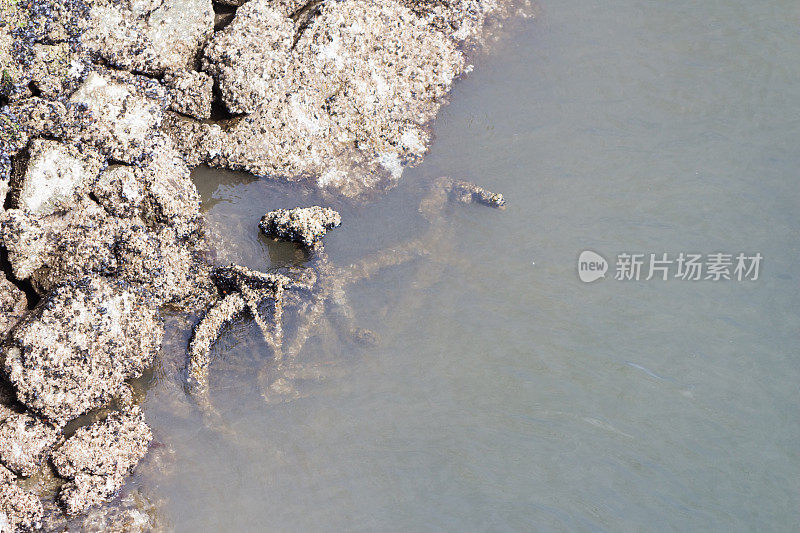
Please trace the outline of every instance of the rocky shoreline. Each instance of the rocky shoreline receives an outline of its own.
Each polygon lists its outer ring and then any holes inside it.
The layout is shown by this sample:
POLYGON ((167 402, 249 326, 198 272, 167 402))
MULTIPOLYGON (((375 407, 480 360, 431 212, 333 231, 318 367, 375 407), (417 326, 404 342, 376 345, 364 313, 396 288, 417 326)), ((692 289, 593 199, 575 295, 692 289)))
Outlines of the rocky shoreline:
MULTIPOLYGON (((336 197, 363 199, 396 185, 404 167, 422 159, 431 140, 430 125, 456 79, 470 70, 465 53, 484 44, 491 26, 524 13, 528 3, 497 0, 173 0, 0 0, 0 285, 0 393, 0 532, 55 527, 66 516, 78 516, 115 496, 154 438, 128 385, 154 363, 164 332, 161 311, 200 312, 220 300, 219 270, 209 264, 199 197, 189 171, 199 164, 245 171, 264 178, 303 182, 336 197), (30 476, 46 476, 57 498, 23 488, 30 476)), ((274 212, 261 221, 265 232, 315 247, 325 231, 342 223, 336 212, 318 207, 314 211, 274 212)), ((458 181, 447 189, 459 199, 501 207, 503 197, 458 181)), ((246 274, 251 281, 238 283, 244 309, 258 274, 246 274)), ((138 523, 115 517, 117 525, 138 523)))

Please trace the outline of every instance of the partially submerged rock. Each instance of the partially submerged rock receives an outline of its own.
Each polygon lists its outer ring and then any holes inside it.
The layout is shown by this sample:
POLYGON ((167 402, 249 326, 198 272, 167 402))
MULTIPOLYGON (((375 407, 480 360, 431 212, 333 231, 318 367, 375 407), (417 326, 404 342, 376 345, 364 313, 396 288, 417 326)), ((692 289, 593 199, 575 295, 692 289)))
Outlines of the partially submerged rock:
POLYGON ((23 178, 11 189, 19 208, 9 209, 0 219, 0 230, 14 274, 19 280, 30 280, 37 291, 43 295, 60 283, 90 275, 115 276, 143 287, 160 303, 190 302, 199 292, 198 287, 209 287, 207 271, 200 256, 204 247, 201 223, 200 200, 186 165, 167 139, 160 143, 134 165, 112 165, 97 176, 102 160, 88 147, 85 154, 60 142, 34 140, 32 154, 23 178))
POLYGON ((529 8, 529 2, 524 1, 514 2, 499 0, 399 0, 402 4, 410 8, 419 16, 438 30, 447 35, 456 41, 471 44, 481 44, 484 39, 485 28, 492 20, 499 21, 510 18, 518 11, 529 8))
POLYGON ((102 502, 114 495, 122 486, 124 479, 147 452, 148 447, 152 439, 152 433, 139 412, 133 413, 112 413, 104 420, 79 429, 63 446, 53 453, 52 462, 60 476, 71 480, 63 486, 59 498, 67 513, 73 515, 80 513, 92 506, 102 502))
POLYGON ((153 301, 176 305, 190 309, 201 309, 212 294, 213 288, 208 275, 209 267, 193 250, 193 246, 177 236, 173 229, 166 227, 156 230, 148 229, 144 226, 131 226, 122 232, 115 246, 114 251, 118 266, 117 274, 119 278, 145 288, 153 297, 153 301))
POLYGON ((281 209, 269 212, 262 217, 259 226, 266 235, 298 242, 308 247, 315 247, 329 230, 341 225, 341 216, 333 209, 314 206, 309 208, 281 209))
POLYGON ((42 505, 37 496, 21 488, 14 482, 15 476, 4 467, 0 466, 0 531, 4 532, 21 531, 28 531, 39 528, 44 512, 42 505))
POLYGON ((58 287, 12 331, 2 348, 5 371, 17 391, 18 399, 29 408, 52 423, 60 426, 80 415, 103 405, 122 391, 125 380, 137 377, 151 364, 161 344, 163 329, 157 310, 149 306, 141 294, 127 288, 124 284, 95 277, 67 283, 58 287))

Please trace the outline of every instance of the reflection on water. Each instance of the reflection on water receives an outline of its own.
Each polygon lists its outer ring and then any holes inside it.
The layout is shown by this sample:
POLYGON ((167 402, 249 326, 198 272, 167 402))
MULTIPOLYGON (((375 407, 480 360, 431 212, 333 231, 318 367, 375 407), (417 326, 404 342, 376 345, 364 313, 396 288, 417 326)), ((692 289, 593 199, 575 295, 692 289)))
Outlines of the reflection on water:
MULTIPOLYGON (((146 399, 147 419, 175 462, 169 474, 144 469, 135 481, 167 500, 162 515, 178 530, 424 529, 713 530, 792 529, 800 517, 799 396, 797 264, 800 192, 797 187, 800 81, 798 10, 792 2, 566 2, 542 2, 541 16, 476 65, 475 73, 459 84, 436 126, 436 142, 423 165, 407 172, 399 188, 368 206, 324 202, 342 213, 344 224, 325 238, 331 262, 344 267, 368 254, 424 234, 429 229, 416 210, 432 179, 445 173, 505 193, 510 206, 503 212, 472 206, 454 206, 445 218, 450 238, 433 256, 390 269, 347 290, 359 325, 378 334, 380 343, 366 347, 324 330, 304 347, 291 377, 298 395, 293 401, 267 405, 259 393, 256 374, 269 361, 257 327, 247 319, 232 325, 214 349, 210 393, 235 433, 222 433, 206 427, 183 387, 186 342, 193 318, 169 317, 166 345, 146 399), (765 258, 760 280, 751 283, 578 281, 575 260, 585 248, 602 252, 759 251, 765 258)), ((257 221, 268 210, 323 202, 311 192, 234 173, 196 171, 219 263, 232 261, 261 270, 308 262, 294 246, 277 243, 258 234, 257 221)))

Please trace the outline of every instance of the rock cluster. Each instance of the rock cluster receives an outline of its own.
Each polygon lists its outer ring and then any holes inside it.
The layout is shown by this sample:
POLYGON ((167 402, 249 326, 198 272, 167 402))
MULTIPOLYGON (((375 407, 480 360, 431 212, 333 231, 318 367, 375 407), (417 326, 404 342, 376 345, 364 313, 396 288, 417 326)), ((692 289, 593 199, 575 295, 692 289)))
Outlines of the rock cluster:
POLYGON ((312 180, 318 187, 349 196, 363 196, 371 191, 393 187, 401 175, 403 166, 420 160, 431 140, 428 128, 456 78, 469 69, 461 48, 464 42, 477 42, 488 20, 511 15, 515 2, 496 0, 359 0, 319 1, 251 0, 238 9, 231 23, 213 36, 203 53, 203 68, 217 80, 222 102, 235 118, 220 124, 205 124, 183 117, 168 117, 167 126, 191 160, 265 176, 312 180))
POLYGON ((139 411, 130 404, 65 441, 63 431, 68 423, 129 394, 127 382, 142 375, 160 348, 163 331, 159 310, 166 305, 202 309, 214 290, 205 259, 200 200, 183 156, 161 126, 168 109, 198 118, 210 116, 213 82, 209 75, 194 70, 196 57, 214 30, 211 0, 183 2, 30 1, 0 0, 0 178, 0 374, 3 394, 0 402, 0 531, 30 530, 42 522, 44 510, 37 496, 19 487, 14 478, 33 476, 53 464, 65 482, 58 498, 66 513, 77 514, 117 493, 127 474, 146 451, 151 435, 139 411), (99 61, 137 73, 100 66, 99 61), (162 75, 162 81, 141 74, 162 75))
MULTIPOLYGON (((66 512, 76 514, 115 495, 153 438, 138 409, 129 400, 129 381, 141 375, 159 350, 163 333, 159 312, 166 306, 197 311, 218 297, 220 278, 235 284, 239 298, 225 316, 248 307, 257 316, 253 295, 262 289, 259 274, 213 269, 207 264, 199 195, 190 177, 190 168, 202 163, 288 180, 303 180, 332 193, 356 198, 395 185, 404 166, 420 159, 430 142, 429 126, 455 80, 469 69, 464 51, 480 41, 490 20, 511 16, 519 0, 218 0, 231 7, 216 29, 213 0, 0 0, 0 464, 0 531, 32 529, 41 523, 48 507, 15 482, 51 467, 64 482, 58 500, 66 512), (65 440, 64 427, 87 413, 96 421, 65 440), (105 413, 116 402, 120 412, 105 413)), ((341 223, 336 211, 315 207, 268 213, 260 223, 265 233, 315 247, 326 231, 341 223)), ((497 205, 503 200, 475 187, 455 186, 448 190, 462 199, 497 205)), ((283 284, 268 290, 279 303, 283 284)), ((279 339, 280 328, 267 333, 279 339)))

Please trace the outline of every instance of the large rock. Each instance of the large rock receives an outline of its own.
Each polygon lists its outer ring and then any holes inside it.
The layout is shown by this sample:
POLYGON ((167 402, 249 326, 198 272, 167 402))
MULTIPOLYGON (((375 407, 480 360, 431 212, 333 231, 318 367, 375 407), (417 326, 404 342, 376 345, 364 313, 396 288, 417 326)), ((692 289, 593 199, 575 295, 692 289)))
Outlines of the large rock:
POLYGON ((82 38, 83 46, 89 51, 101 57, 113 65, 128 70, 160 75, 166 70, 191 69, 200 50, 213 32, 214 16, 211 0, 95 0, 91 5, 89 26, 82 38))
POLYGON ((154 302, 176 305, 188 309, 202 309, 214 295, 213 287, 208 276, 208 265, 198 257, 194 245, 176 236, 175 231, 167 226, 155 230, 140 226, 130 226, 122 232, 115 248, 115 253, 118 263, 117 277, 126 281, 144 287, 154 298, 154 302))
POLYGON ((280 176, 295 179, 315 177, 317 185, 354 196, 376 188, 389 188, 400 176, 403 164, 424 154, 430 137, 425 125, 432 120, 454 79, 464 70, 464 58, 450 38, 433 29, 410 10, 392 1, 348 0, 320 4, 319 13, 305 24, 294 26, 269 0, 252 0, 239 9, 233 23, 215 36, 207 48, 204 65, 218 80, 223 99, 232 111, 249 113, 222 130, 199 127, 190 132, 185 123, 177 123, 179 136, 192 148, 199 146, 212 164, 247 171, 263 176, 280 176))
POLYGON ((6 211, 0 224, 0 235, 7 249, 14 274, 20 280, 30 279, 38 293, 44 294, 63 281, 73 280, 88 274, 110 274, 116 270, 117 264, 114 249, 121 222, 111 216, 100 206, 88 199, 82 199, 69 210, 40 217, 19 209, 10 209, 6 211))
POLYGON ((67 97, 77 86, 83 76, 90 67, 90 63, 87 58, 79 53, 74 46, 67 42, 58 42, 53 44, 35 43, 32 48, 33 56, 27 74, 30 79, 28 89, 34 88, 41 96, 53 99, 67 97))
POLYGON ((60 448, 53 454, 52 461, 59 475, 71 480, 63 486, 59 499, 69 515, 81 513, 89 507, 105 501, 120 489, 124 482, 124 476, 131 472, 147 451, 153 435, 139 412, 130 414, 113 413, 104 420, 80 429, 60 448))
POLYGON ((154 142, 158 137, 164 109, 169 105, 166 91, 159 83, 144 77, 104 70, 97 70, 90 73, 80 87, 70 98, 70 102, 84 105, 93 119, 78 132, 70 132, 75 136, 100 148, 108 157, 128 163, 133 163, 152 151, 154 142))
POLYGON ((231 113, 252 113, 263 102, 278 98, 283 93, 289 82, 287 74, 295 31, 294 22, 283 13, 272 8, 270 0, 252 0, 238 10, 231 24, 216 34, 204 51, 204 68, 217 79, 223 101, 231 113))
POLYGON ((50 140, 34 139, 30 145, 28 165, 17 193, 16 202, 19 208, 35 215, 48 215, 71 206, 74 202, 77 195, 82 195, 88 193, 88 187, 97 177, 105 160, 95 151, 86 148, 82 153, 78 148, 50 140))
POLYGON ((14 475, 4 467, 0 466, 0 531, 5 532, 28 531, 39 528, 44 514, 42 505, 37 496, 20 488, 14 481, 14 475))
POLYGON ((13 330, 3 345, 5 371, 17 391, 18 399, 30 409, 56 425, 61 425, 90 410, 102 406, 123 391, 125 380, 137 377, 151 364, 161 344, 163 328, 158 314, 139 293, 126 288, 125 284, 95 277, 65 284, 55 289, 13 330))
POLYGON ((27 413, 15 414, 10 415, 0 422, 0 460, 7 468, 24 477, 29 477, 38 471, 42 463, 59 437, 59 429, 38 418, 27 413))

